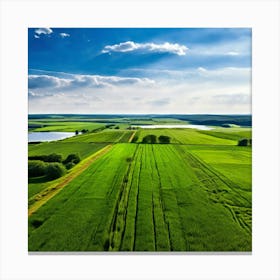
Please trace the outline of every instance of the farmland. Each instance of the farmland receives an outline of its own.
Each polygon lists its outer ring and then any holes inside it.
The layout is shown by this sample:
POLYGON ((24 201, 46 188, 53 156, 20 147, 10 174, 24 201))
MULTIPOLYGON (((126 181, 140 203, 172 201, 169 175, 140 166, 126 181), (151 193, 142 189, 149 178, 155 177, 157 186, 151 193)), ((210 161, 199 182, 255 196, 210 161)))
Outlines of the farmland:
MULTIPOLYGON (((120 125, 120 129, 108 128, 49 143, 29 144, 29 156, 47 155, 54 152, 60 154, 65 158, 71 153, 79 153, 81 161, 60 178, 53 180, 49 180, 39 177, 29 179, 29 223, 28 242, 29 251, 147 251, 152 252, 156 251, 225 252, 234 251, 239 252, 252 251, 252 150, 251 146, 237 146, 237 141, 245 137, 251 138, 251 127, 217 128, 207 131, 192 129, 141 129, 134 131, 121 127, 120 117, 115 125, 120 125), (159 144, 158 140, 153 144, 142 144, 143 138, 151 133, 157 137, 164 135, 170 138, 170 144, 159 144), (130 141, 137 135, 136 141, 130 141)), ((127 128, 136 120, 127 121, 127 128)), ((174 119, 174 123, 183 121, 174 119)), ((109 124, 113 119, 107 119, 109 124)))

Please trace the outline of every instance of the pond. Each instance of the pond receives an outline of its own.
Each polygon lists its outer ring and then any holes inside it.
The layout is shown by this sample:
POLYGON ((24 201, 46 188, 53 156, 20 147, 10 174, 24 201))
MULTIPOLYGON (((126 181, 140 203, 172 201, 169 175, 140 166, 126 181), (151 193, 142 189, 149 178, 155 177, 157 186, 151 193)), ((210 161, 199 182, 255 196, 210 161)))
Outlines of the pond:
POLYGON ((145 129, 149 129, 166 128, 189 128, 203 130, 210 130, 214 128, 204 125, 183 125, 177 124, 179 125, 144 125, 132 126, 135 127, 139 127, 145 129))
POLYGON ((31 132, 29 133, 28 134, 28 142, 44 142, 51 141, 60 140, 71 137, 75 135, 75 132, 31 132))

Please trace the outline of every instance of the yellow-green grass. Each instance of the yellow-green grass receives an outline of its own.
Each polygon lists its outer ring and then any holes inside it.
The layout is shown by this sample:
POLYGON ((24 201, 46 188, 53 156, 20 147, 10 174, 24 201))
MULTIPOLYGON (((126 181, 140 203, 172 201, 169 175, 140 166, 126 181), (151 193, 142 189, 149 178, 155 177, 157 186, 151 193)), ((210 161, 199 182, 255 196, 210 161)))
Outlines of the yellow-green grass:
POLYGON ((63 140, 64 143, 82 142, 89 143, 111 143, 124 142, 128 142, 129 139, 133 132, 133 131, 116 129, 112 129, 112 130, 109 129, 104 131, 95 133, 89 133, 81 135, 80 135, 63 140))
MULTIPOLYGON (((251 201, 249 197, 244 195, 240 186, 225 175, 217 171, 208 164, 192 150, 182 145, 115 144, 109 152, 92 163, 86 170, 73 180, 55 196, 49 200, 29 218, 29 251, 192 251, 251 251, 251 201)), ((241 154, 237 158, 229 162, 234 165, 244 160, 241 154)), ((228 149, 224 157, 231 154, 228 149)))
POLYGON ((86 129, 90 131, 100 128, 105 127, 106 124, 102 123, 88 122, 78 122, 58 121, 51 121, 47 120, 49 121, 29 121, 29 125, 40 125, 44 127, 40 127, 32 129, 33 132, 44 132, 48 131, 69 132, 73 132, 77 130, 81 130, 86 129))
POLYGON ((139 130, 139 137, 138 142, 141 142, 143 138, 147 135, 152 134, 157 136, 158 137, 161 135, 165 135, 170 137, 171 139, 170 143, 183 144, 197 144, 220 145, 236 145, 237 141, 236 141, 229 139, 225 139, 209 135, 207 135, 203 133, 202 134, 200 130, 192 129, 143 129, 139 130))

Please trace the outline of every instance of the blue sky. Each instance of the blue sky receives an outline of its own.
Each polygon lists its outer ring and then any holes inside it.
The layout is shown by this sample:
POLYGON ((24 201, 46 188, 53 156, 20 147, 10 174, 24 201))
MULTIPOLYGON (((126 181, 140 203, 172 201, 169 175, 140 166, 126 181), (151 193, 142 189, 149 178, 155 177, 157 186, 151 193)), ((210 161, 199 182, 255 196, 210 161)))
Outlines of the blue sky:
POLYGON ((251 29, 245 28, 141 28, 28 28, 28 68, 29 113, 127 113, 132 114, 161 113, 191 114, 195 113, 224 114, 238 114, 251 113, 251 29))

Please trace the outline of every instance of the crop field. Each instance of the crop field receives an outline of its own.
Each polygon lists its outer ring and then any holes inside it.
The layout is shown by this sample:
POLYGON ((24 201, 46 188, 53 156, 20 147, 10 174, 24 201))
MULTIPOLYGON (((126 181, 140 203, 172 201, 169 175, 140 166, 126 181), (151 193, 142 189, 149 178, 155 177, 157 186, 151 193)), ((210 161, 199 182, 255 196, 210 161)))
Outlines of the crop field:
POLYGON ((245 148, 219 147, 217 159, 213 159, 210 153, 215 153, 215 148, 204 146, 195 146, 170 144, 166 145, 156 144, 152 145, 130 144, 115 144, 110 151, 92 163, 87 169, 74 179, 56 195, 29 217, 29 251, 251 251, 251 218, 250 173, 243 174, 249 184, 244 184, 236 179, 242 176, 242 169, 234 176, 228 176, 228 170, 218 167, 230 157, 229 164, 239 166, 245 163, 250 165, 250 150, 245 148))
POLYGON ((193 129, 144 129, 140 130, 138 142, 141 142, 143 138, 147 135, 152 134, 157 135, 155 136, 165 135, 169 136, 171 139, 170 143, 183 144, 199 144, 220 145, 235 145, 236 141, 231 140, 233 139, 227 139, 219 137, 217 137, 214 135, 210 135, 203 133, 205 132, 200 130, 200 131, 193 129))
POLYGON ((58 154, 61 154, 64 159, 67 155, 71 153, 78 153, 82 160, 83 159, 93 153, 105 146, 105 144, 100 143, 96 143, 76 142, 70 143, 63 141, 58 141, 54 142, 48 142, 37 144, 29 144, 28 151, 28 155, 30 156, 43 155, 50 154, 54 152, 58 154))
POLYGON ((124 130, 103 130, 105 131, 94 133, 90 133, 82 135, 80 135, 63 140, 63 142, 68 143, 76 142, 91 143, 111 143, 124 142, 128 142, 129 139, 133 132, 132 131, 124 130))
MULTIPOLYGON (((177 119, 172 115, 164 117, 119 116, 95 115, 51 116, 38 115, 37 120, 34 115, 29 121, 30 131, 86 131, 70 138, 50 142, 30 143, 28 147, 30 174, 28 178, 28 251, 33 252, 121 252, 252 252, 252 127, 241 127, 237 125, 213 126, 211 130, 203 130, 184 128, 137 129, 129 127, 134 124, 186 124, 190 119, 177 119), (60 172, 58 176, 50 177, 50 171, 60 172), (245 138, 246 144, 240 144, 245 138)), ((188 116, 202 123, 209 121, 210 117, 196 116, 188 116)), ((230 117, 232 121, 249 122, 248 118, 237 116, 236 118, 230 117)), ((225 117, 213 116, 215 122, 223 122, 225 117)))
POLYGON ((57 131, 62 132, 73 132, 71 131, 86 129, 91 131, 105 126, 101 123, 87 122, 72 122, 60 120, 61 121, 51 121, 53 122, 47 121, 29 121, 29 129, 35 132, 57 131))

